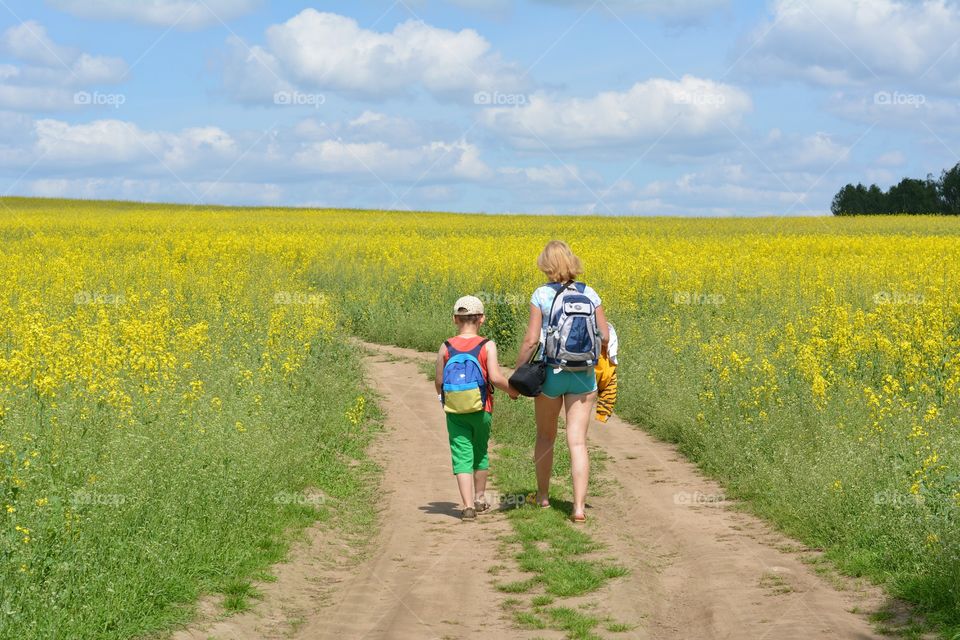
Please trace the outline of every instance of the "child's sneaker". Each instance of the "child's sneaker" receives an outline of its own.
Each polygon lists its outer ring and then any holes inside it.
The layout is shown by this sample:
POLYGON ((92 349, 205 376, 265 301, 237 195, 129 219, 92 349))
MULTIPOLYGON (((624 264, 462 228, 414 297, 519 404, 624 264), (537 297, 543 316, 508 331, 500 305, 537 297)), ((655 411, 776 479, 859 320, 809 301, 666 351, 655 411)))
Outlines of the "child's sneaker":
POLYGON ((462 521, 476 521, 476 509, 468 507, 462 510, 461 517, 462 521))

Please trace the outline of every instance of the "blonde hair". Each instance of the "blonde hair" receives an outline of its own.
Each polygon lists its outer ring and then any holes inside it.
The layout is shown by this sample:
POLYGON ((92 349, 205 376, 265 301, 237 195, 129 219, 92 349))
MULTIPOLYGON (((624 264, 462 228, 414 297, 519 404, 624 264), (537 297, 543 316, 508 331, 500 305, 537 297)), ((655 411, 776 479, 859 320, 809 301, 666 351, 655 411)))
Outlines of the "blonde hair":
POLYGON ((552 240, 545 247, 537 259, 537 267, 553 282, 567 282, 575 279, 583 273, 582 263, 565 242, 558 240, 552 240))

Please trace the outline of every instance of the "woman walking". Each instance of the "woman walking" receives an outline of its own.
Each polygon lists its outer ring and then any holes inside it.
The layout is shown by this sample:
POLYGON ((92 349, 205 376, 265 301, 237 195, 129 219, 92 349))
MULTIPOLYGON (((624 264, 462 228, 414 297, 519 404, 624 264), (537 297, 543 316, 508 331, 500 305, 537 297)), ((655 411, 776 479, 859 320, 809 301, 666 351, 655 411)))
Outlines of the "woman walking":
MULTIPOLYGON (((536 503, 543 508, 549 507, 549 484, 552 473, 554 445, 557 433, 560 411, 565 410, 567 442, 570 451, 574 497, 571 518, 574 522, 585 522, 585 504, 589 475, 589 460, 587 448, 587 433, 597 394, 596 378, 593 366, 568 368, 562 363, 549 363, 541 394, 535 398, 537 436, 535 450, 535 460, 537 483, 536 503)), ((527 362, 534 356, 545 336, 557 296, 566 290, 586 297, 595 308, 595 324, 604 347, 609 341, 608 325, 600 298, 592 288, 575 280, 583 271, 581 262, 566 243, 555 240, 548 243, 538 258, 537 267, 548 277, 548 283, 536 289, 531 298, 530 319, 518 358, 518 364, 527 362)))

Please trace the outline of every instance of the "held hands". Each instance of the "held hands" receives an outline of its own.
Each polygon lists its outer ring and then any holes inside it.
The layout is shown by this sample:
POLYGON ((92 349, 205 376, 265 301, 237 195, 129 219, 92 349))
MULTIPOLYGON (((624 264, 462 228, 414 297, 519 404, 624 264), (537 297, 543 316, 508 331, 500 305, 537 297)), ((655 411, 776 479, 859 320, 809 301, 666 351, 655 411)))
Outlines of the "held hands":
POLYGON ((511 386, 510 385, 508 392, 507 391, 508 395, 511 399, 511 400, 515 400, 519 398, 521 394, 515 389, 511 386))

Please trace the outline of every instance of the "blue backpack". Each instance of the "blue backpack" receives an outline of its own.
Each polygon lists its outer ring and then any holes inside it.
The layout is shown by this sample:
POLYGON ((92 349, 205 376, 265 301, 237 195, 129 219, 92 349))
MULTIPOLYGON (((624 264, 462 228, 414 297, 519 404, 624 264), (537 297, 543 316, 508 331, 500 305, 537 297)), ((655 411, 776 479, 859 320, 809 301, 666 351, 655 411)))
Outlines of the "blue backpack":
POLYGON ((442 400, 445 412, 453 414, 467 414, 484 410, 489 391, 489 386, 479 360, 480 353, 489 340, 485 339, 469 351, 460 351, 453 347, 449 341, 445 341, 448 355, 448 359, 443 369, 442 392, 442 400))
POLYGON ((586 284, 578 282, 569 282, 564 284, 556 283, 549 284, 557 293, 547 319, 544 347, 544 358, 548 366, 573 371, 593 370, 600 357, 601 349, 601 336, 597 322, 595 305, 585 293, 586 284))

